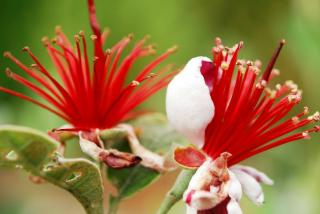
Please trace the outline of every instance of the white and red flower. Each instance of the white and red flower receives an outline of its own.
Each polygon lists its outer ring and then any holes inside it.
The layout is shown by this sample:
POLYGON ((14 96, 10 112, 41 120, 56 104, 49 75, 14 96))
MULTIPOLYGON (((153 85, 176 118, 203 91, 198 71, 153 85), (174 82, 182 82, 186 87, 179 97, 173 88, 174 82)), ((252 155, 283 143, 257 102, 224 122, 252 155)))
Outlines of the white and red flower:
POLYGON ((297 140, 310 138, 309 134, 320 130, 318 126, 293 133, 294 131, 307 125, 319 121, 319 113, 309 116, 307 106, 300 113, 288 119, 282 120, 301 99, 301 92, 291 80, 282 85, 278 84, 274 91, 267 87, 269 81, 280 72, 273 68, 277 58, 285 42, 281 41, 273 56, 262 74, 260 76, 261 65, 260 61, 252 62, 238 59, 238 54, 243 45, 242 41, 231 49, 223 46, 221 40, 217 37, 216 46, 212 49, 213 61, 206 57, 197 57, 190 60, 182 71, 172 79, 167 89, 166 108, 169 121, 175 128, 189 139, 195 145, 185 148, 178 148, 175 152, 175 160, 184 167, 197 169, 184 195, 184 199, 188 206, 188 213, 242 213, 238 203, 243 192, 255 203, 259 205, 263 203, 264 198, 260 183, 272 185, 272 180, 262 173, 250 167, 235 165, 246 159, 270 149, 297 140))

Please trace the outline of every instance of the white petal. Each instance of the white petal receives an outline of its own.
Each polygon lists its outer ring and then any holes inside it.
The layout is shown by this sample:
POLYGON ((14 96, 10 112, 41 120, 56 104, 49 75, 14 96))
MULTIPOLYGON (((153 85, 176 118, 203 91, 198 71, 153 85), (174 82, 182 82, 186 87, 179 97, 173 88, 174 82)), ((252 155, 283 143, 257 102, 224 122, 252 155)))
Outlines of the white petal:
POLYGON ((197 214, 198 212, 198 210, 194 208, 187 205, 186 210, 186 214, 197 214))
POLYGON ((273 180, 268 177, 265 173, 259 171, 252 167, 240 165, 235 165, 237 166, 234 166, 230 169, 237 169, 242 171, 250 175, 256 179, 259 183, 267 184, 268 185, 272 185, 274 184, 273 180))
POLYGON ((200 148, 203 146, 205 129, 214 116, 214 105, 211 99, 209 89, 200 71, 202 61, 212 61, 206 57, 197 57, 190 60, 182 71, 174 77, 168 86, 166 97, 166 109, 168 118, 171 125, 178 131, 189 139, 194 144, 200 148))
POLYGON ((189 184, 188 189, 191 190, 199 190, 203 189, 204 186, 210 186, 207 184, 210 184, 212 180, 212 174, 209 172, 213 170, 214 164, 214 162, 210 159, 208 159, 200 166, 192 177, 189 184))
POLYGON ((190 206, 198 210, 206 210, 212 208, 221 202, 217 194, 212 193, 208 191, 196 191, 192 196, 190 206))
POLYGON ((198 210, 204 210, 209 209, 214 207, 221 202, 228 196, 228 192, 229 182, 223 183, 219 187, 214 187, 212 184, 214 178, 213 173, 217 171, 214 161, 210 159, 208 159, 198 168, 196 172, 191 179, 188 187, 184 194, 183 200, 190 206, 198 210))
POLYGON ((227 206, 227 210, 228 214, 242 214, 242 211, 239 204, 236 200, 231 199, 228 204, 227 206))
POLYGON ((239 202, 242 196, 242 188, 240 183, 238 179, 235 174, 231 171, 229 169, 230 180, 230 184, 228 192, 230 198, 238 202, 239 202))
POLYGON ((252 200, 255 204, 260 205, 264 202, 264 197, 261 186, 260 185, 256 180, 255 178, 248 174, 238 169, 232 169, 232 172, 235 174, 242 186, 242 189, 251 201, 252 200))

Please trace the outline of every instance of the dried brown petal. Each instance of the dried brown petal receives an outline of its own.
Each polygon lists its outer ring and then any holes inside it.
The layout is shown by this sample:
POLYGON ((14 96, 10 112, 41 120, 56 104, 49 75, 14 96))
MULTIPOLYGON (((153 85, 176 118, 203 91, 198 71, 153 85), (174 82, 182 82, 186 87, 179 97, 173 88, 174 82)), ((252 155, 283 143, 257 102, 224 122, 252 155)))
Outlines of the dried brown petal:
POLYGON ((141 162, 142 159, 138 156, 136 156, 130 153, 121 152, 116 150, 105 150, 99 154, 100 160, 102 161, 109 166, 109 167, 118 169, 121 168, 125 168, 132 167, 136 165, 141 162))

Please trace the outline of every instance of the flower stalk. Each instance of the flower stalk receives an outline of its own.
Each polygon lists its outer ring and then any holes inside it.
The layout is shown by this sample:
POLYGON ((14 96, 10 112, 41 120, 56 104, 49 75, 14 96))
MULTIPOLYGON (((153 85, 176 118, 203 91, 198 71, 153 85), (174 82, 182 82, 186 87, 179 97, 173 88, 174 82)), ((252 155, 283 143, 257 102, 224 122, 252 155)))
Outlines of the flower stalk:
POLYGON ((121 201, 121 198, 117 198, 113 197, 110 195, 109 203, 108 214, 116 214, 118 210, 120 201, 121 201))
POLYGON ((158 214, 166 214, 173 206, 175 204, 180 200, 181 200, 184 193, 187 188, 192 177, 196 171, 195 170, 191 170, 185 169, 181 171, 177 178, 175 183, 171 189, 168 192, 165 197, 165 198, 161 204, 161 205, 157 213, 158 214))

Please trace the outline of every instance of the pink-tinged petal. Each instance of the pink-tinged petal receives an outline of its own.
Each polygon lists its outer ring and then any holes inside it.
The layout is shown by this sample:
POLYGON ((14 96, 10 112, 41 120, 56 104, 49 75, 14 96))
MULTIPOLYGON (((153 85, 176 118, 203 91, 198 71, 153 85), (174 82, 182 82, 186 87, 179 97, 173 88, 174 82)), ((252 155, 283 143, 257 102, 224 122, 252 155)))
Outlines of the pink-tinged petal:
POLYGON ((252 167, 240 165, 236 165, 231 168, 231 169, 235 169, 240 170, 250 175, 256 179, 259 183, 267 184, 268 185, 272 185, 274 184, 273 180, 268 177, 265 173, 261 172, 256 169, 252 167))
POLYGON ((177 163, 183 167, 191 169, 195 169, 201 166, 206 160, 206 156, 200 151, 194 147, 192 146, 188 146, 190 147, 182 148, 177 148, 174 152, 174 158, 177 163))
POLYGON ((202 61, 202 65, 200 69, 202 75, 203 75, 205 82, 208 87, 210 91, 211 92, 213 88, 214 76, 214 64, 210 61, 202 61))
POLYGON ((190 60, 182 71, 174 77, 168 86, 166 97, 166 109, 168 118, 171 125, 178 131, 185 136, 195 145, 199 148, 203 148, 205 129, 214 116, 214 104, 211 99, 209 89, 205 82, 204 78, 200 71, 203 61, 211 62, 210 58, 202 57, 197 57, 190 60))
POLYGON ((242 211, 238 202, 239 201, 237 201, 233 199, 231 199, 228 204, 227 206, 227 210, 228 214, 242 214, 242 211))
POLYGON ((239 202, 242 196, 242 188, 240 183, 238 179, 235 174, 231 171, 229 171, 230 179, 230 184, 228 192, 229 196, 232 200, 236 200, 234 201, 239 202))
POLYGON ((248 197, 248 198, 256 204, 259 205, 263 204, 264 200, 264 195, 262 189, 260 185, 256 180, 255 178, 248 174, 240 170, 236 169, 232 169, 232 171, 236 176, 241 184, 242 188, 242 189, 244 192, 248 197))

